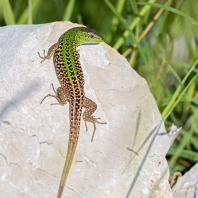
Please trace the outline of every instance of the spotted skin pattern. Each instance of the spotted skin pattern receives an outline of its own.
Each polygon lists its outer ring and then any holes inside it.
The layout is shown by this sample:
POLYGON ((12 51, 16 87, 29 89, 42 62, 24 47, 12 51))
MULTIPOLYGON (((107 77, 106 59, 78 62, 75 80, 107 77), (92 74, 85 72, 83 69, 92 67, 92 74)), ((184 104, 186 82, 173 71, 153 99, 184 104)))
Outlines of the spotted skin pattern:
POLYGON ((45 96, 41 102, 42 103, 44 99, 50 96, 56 98, 58 102, 53 104, 65 105, 68 101, 70 105, 70 130, 68 147, 65 164, 63 170, 58 192, 57 198, 61 198, 63 191, 69 172, 74 156, 79 136, 81 117, 83 107, 86 109, 83 113, 83 118, 86 128, 86 132, 88 129, 87 122, 91 122, 94 126, 94 130, 91 141, 92 141, 96 130, 96 123, 103 124, 107 124, 104 122, 98 122, 99 118, 95 118, 92 114, 94 113, 97 108, 97 104, 90 99, 85 96, 84 89, 84 77, 81 65, 79 59, 79 54, 76 49, 79 45, 92 43, 96 44, 102 42, 103 42, 103 38, 94 30, 86 27, 77 27, 69 30, 62 35, 57 43, 50 47, 50 48, 46 57, 44 50, 44 56, 43 58, 38 51, 39 58, 43 59, 41 62, 51 58, 54 54, 54 61, 56 73, 61 86, 55 91, 53 84, 51 85, 56 95, 49 94, 45 96))

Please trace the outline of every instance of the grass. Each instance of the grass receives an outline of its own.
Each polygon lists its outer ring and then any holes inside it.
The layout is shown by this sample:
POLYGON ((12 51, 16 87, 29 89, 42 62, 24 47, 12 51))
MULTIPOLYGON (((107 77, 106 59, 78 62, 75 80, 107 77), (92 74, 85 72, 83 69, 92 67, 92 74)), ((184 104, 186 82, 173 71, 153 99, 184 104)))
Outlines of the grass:
POLYGON ((180 171, 184 173, 198 161, 198 143, 198 83, 197 79, 198 73, 198 48, 196 44, 198 40, 198 16, 197 12, 198 8, 198 0, 192 0, 188 1, 184 0, 172 1, 174 0, 148 0, 147 2, 142 0, 84 0, 83 5, 80 1, 70 0, 66 1, 58 0, 51 0, 46 2, 46 0, 31 0, 27 1, 19 0, 9 0, 11 1, 0 0, 0 22, 1 26, 15 24, 32 24, 46 23, 54 21, 67 20, 78 23, 82 23, 95 29, 103 35, 107 44, 111 45, 127 58, 134 69, 143 77, 147 80, 150 89, 154 96, 167 128, 173 123, 178 127, 182 126, 182 131, 171 148, 167 156, 171 172, 180 171))

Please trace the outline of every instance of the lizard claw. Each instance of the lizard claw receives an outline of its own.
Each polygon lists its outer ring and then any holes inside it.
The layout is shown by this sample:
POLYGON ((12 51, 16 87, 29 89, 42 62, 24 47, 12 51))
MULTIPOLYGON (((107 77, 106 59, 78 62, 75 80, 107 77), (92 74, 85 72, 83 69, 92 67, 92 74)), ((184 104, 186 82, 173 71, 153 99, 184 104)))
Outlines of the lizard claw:
POLYGON ((92 143, 95 134, 96 128, 96 123, 101 124, 108 124, 105 122, 101 122, 97 121, 101 118, 95 118, 95 116, 91 116, 89 119, 89 120, 86 121, 85 119, 85 121, 86 133, 88 130, 87 121, 92 122, 94 126, 94 130, 92 136, 91 141, 92 143))
POLYGON ((41 61, 41 63, 47 59, 47 56, 45 54, 45 49, 44 52, 44 56, 42 57, 39 52, 37 52, 40 58, 44 60, 41 61))

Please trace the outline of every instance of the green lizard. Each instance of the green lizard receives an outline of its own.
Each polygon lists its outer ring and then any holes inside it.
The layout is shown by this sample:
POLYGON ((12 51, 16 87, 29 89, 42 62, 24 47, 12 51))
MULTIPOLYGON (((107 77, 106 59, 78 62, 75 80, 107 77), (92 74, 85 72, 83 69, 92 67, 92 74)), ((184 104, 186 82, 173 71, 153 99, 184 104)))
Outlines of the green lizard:
POLYGON ((44 50, 44 58, 38 53, 39 57, 43 60, 41 62, 52 57, 54 53, 54 62, 57 76, 61 86, 57 89, 57 93, 54 89, 55 95, 49 94, 42 99, 41 104, 45 98, 49 96, 56 98, 60 105, 65 105, 68 101, 70 104, 70 130, 68 148, 66 157, 66 161, 64 166, 58 192, 57 198, 61 198, 66 180, 73 160, 79 136, 80 124, 81 120, 82 108, 86 108, 83 114, 83 119, 85 122, 86 130, 88 130, 86 122, 91 122, 94 126, 94 130, 91 141, 93 140, 94 135, 96 128, 96 123, 103 124, 107 124, 104 122, 99 122, 98 119, 93 116, 92 115, 97 108, 97 104, 90 99, 85 96, 84 89, 84 77, 81 65, 79 59, 79 54, 76 49, 79 45, 93 43, 98 43, 103 42, 103 38, 94 30, 86 27, 77 27, 69 30, 62 35, 57 43, 56 43, 49 49, 47 57, 44 50))

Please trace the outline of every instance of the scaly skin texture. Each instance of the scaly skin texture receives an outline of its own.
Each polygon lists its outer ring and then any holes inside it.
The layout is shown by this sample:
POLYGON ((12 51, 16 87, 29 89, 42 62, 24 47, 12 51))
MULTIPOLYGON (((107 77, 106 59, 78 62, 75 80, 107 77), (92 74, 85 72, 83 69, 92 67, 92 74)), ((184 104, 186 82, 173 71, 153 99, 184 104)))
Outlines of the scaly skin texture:
POLYGON ((38 52, 39 57, 43 59, 41 62, 52 57, 54 53, 54 62, 57 76, 61 85, 56 92, 52 84, 55 95, 49 94, 43 98, 42 103, 45 98, 49 96, 56 98, 58 102, 55 104, 65 105, 68 101, 70 104, 70 131, 68 147, 65 163, 59 187, 57 198, 61 198, 66 180, 73 160, 78 140, 81 120, 82 108, 86 108, 83 114, 83 120, 85 121, 86 129, 87 131, 87 126, 86 122, 91 122, 94 126, 94 130, 91 141, 93 140, 94 135, 96 128, 96 123, 103 124, 107 124, 104 122, 99 122, 98 119, 93 116, 92 115, 97 108, 97 104, 96 104, 90 99, 85 97, 84 88, 84 78, 82 68, 79 59, 79 54, 76 49, 78 45, 93 43, 99 43, 103 41, 103 39, 95 30, 85 27, 77 27, 69 30, 62 35, 57 43, 56 43, 50 48, 47 57, 44 50, 44 58, 38 52))

